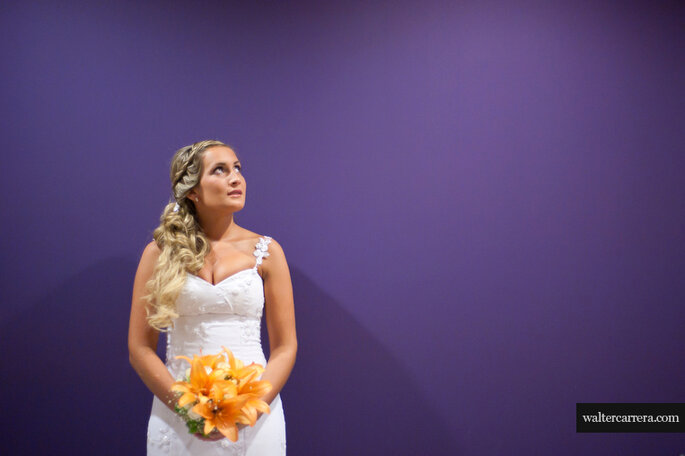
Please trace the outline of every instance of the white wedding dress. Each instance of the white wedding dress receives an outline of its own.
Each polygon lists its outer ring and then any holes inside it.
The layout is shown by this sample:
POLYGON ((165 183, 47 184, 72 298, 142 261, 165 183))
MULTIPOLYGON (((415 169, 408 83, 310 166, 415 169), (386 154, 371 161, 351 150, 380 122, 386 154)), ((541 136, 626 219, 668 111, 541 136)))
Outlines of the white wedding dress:
MULTIPOLYGON (((175 379, 182 378, 189 365, 186 361, 174 359, 178 354, 192 358, 194 354, 214 354, 220 352, 224 346, 233 352, 234 356, 247 364, 254 362, 266 367, 266 360, 261 345, 260 328, 265 299, 262 279, 257 269, 268 252, 269 236, 259 237, 255 248, 256 264, 250 269, 241 270, 214 285, 190 273, 176 303, 176 310, 179 316, 174 323, 174 327, 167 334, 166 366, 175 379)), ((238 442, 233 442, 226 438, 212 442, 200 440, 189 432, 184 420, 168 408, 155 395, 148 425, 147 455, 222 455, 269 456, 286 454, 286 438, 284 412, 279 393, 270 404, 270 414, 261 414, 254 427, 247 426, 239 430, 238 442)))

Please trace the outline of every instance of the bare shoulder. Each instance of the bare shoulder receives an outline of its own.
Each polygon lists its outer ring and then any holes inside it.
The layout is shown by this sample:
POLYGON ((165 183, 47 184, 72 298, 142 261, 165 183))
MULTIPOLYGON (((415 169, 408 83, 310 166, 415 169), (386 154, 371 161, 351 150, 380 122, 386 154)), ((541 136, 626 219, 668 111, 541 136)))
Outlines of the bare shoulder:
MULTIPOLYGON (((275 254, 275 255, 285 257, 285 255, 283 249, 281 245, 277 240, 270 236, 269 237, 270 241, 268 243, 268 251, 270 255, 275 254)), ((265 238, 267 237, 265 236, 261 236, 265 238)))
POLYGON ((271 264, 278 263, 282 265, 286 263, 285 258, 285 254, 280 243, 271 236, 263 235, 247 229, 243 228, 240 238, 240 242, 244 245, 245 252, 252 255, 260 239, 267 239, 267 250, 268 254, 263 257, 262 269, 267 273, 271 264))
POLYGON ((254 246, 258 243, 260 239, 266 240, 267 246, 267 252, 269 253, 269 257, 274 254, 278 256, 284 256, 283 248, 279 242, 271 236, 265 235, 261 235, 250 231, 251 237, 250 241, 254 246))
POLYGON ((161 252, 161 250, 155 240, 153 240, 147 244, 143 252, 143 255, 152 256, 158 256, 161 252))
POLYGON ((270 253, 274 250, 279 250, 282 254, 283 250, 280 244, 271 236, 263 235, 257 233, 243 228, 243 233, 242 240, 250 244, 253 248, 261 238, 270 239, 268 243, 268 252, 270 253))
POLYGON ((155 240, 154 240, 147 244, 143 251, 141 256, 140 263, 147 266, 154 265, 158 258, 161 252, 161 250, 157 244, 155 240))
POLYGON ((276 274, 280 275, 283 274, 289 274, 289 269, 283 248, 280 243, 273 238, 269 236, 269 241, 266 247, 268 254, 264 258, 263 265, 263 269, 265 273, 265 277, 276 274))
POLYGON ((155 240, 146 245, 142 253, 136 273, 134 281, 133 301, 134 305, 138 305, 143 306, 143 304, 138 303, 138 301, 143 302, 139 299, 144 293, 145 289, 145 285, 152 275, 157 261, 161 251, 155 240))

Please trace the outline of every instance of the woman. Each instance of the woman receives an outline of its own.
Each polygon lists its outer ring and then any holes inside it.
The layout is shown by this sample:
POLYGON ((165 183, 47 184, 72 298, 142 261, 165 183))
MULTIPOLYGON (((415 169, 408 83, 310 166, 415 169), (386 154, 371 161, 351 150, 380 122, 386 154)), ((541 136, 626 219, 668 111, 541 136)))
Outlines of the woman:
POLYGON ((130 363, 154 396, 148 427, 148 454, 214 455, 219 454, 263 455, 285 454, 285 420, 280 395, 295 363, 297 348, 293 296, 289 270, 282 247, 270 236, 261 236, 237 225, 233 215, 245 205, 246 183, 240 162, 232 149, 220 141, 202 141, 179 149, 172 158, 170 178, 175 201, 167 205, 153 234, 154 239, 143 251, 134 281, 128 340, 130 363), (261 398, 271 407, 268 414, 260 414, 254 427, 238 425, 238 442, 233 442, 215 430, 207 437, 190 434, 182 418, 174 410, 176 393, 170 391, 171 384, 182 377, 188 365, 186 361, 175 359, 179 355, 212 354, 220 352, 224 346, 247 365, 254 362, 266 367, 260 379, 271 382, 272 389, 261 398), (270 342, 270 356, 267 363, 260 343, 260 326, 263 308, 270 342), (166 364, 155 353, 160 331, 167 331, 166 364))

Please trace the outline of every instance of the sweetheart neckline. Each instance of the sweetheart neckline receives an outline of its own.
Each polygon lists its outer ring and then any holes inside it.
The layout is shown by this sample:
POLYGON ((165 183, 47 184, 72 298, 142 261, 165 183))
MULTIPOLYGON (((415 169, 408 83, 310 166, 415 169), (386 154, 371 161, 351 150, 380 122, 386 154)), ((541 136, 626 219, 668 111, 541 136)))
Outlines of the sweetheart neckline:
POLYGON ((250 268, 244 269, 237 272, 214 284, 196 275, 189 272, 187 272, 187 276, 193 277, 203 282, 209 286, 212 287, 217 287, 229 279, 232 278, 241 273, 249 271, 254 271, 258 273, 256 269, 257 268, 252 267, 250 268))

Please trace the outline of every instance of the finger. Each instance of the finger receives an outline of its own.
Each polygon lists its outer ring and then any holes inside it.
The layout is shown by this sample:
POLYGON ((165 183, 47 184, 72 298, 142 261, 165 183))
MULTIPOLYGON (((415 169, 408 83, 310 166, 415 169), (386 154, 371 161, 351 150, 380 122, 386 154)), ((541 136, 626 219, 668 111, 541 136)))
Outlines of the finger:
POLYGON ((217 440, 223 437, 224 436, 219 433, 218 435, 213 433, 208 434, 210 435, 205 436, 205 435, 200 433, 196 433, 195 436, 200 439, 206 441, 212 441, 217 440))

